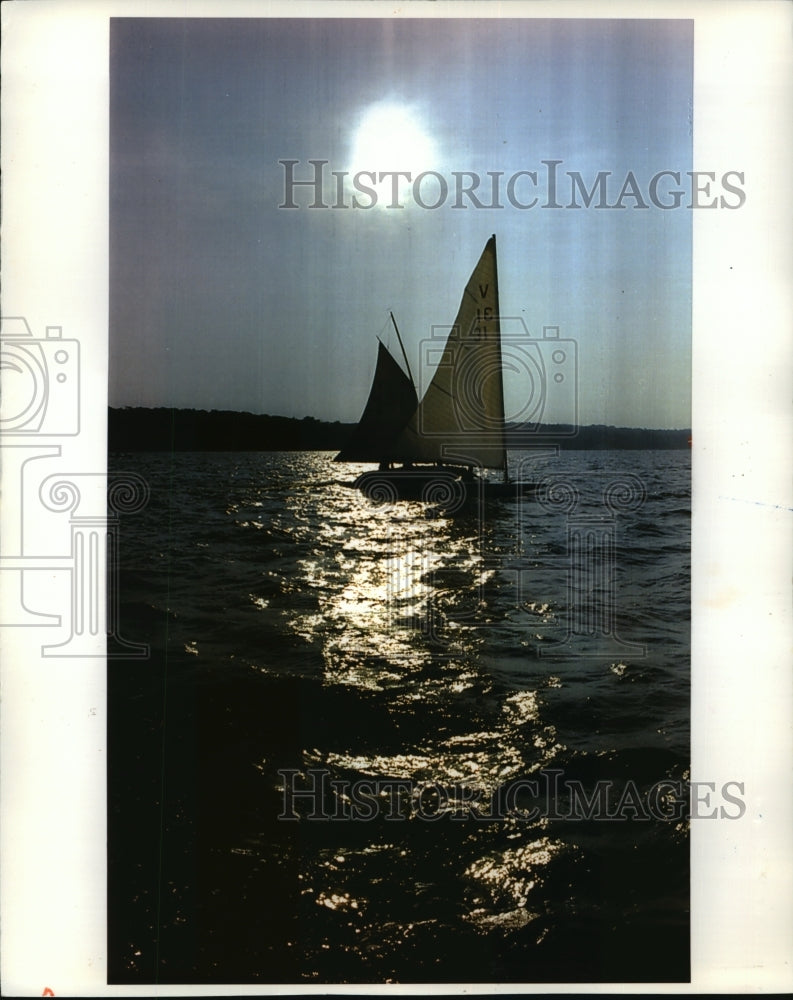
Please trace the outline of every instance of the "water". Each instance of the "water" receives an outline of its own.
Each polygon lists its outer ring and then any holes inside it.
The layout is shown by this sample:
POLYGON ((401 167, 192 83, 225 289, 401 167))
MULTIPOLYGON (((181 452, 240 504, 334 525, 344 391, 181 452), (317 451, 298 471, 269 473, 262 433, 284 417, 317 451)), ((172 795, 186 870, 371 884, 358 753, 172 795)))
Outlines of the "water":
POLYGON ((121 520, 120 629, 127 640, 150 644, 149 659, 109 662, 109 964, 112 983, 254 983, 666 981, 688 980, 688 838, 686 818, 656 810, 641 818, 657 781, 685 782, 689 759, 689 452, 574 452, 534 459, 524 476, 566 478, 579 492, 577 507, 547 510, 535 500, 474 504, 454 513, 420 503, 374 504, 344 484, 365 467, 335 465, 328 453, 141 454, 111 456, 111 470, 137 471, 152 489, 147 508, 121 520), (583 818, 571 809, 570 782, 589 794, 607 779, 621 819, 583 818), (603 503, 603 489, 629 473, 645 492, 615 514, 603 503), (317 788, 314 798, 285 798, 284 788, 317 788))

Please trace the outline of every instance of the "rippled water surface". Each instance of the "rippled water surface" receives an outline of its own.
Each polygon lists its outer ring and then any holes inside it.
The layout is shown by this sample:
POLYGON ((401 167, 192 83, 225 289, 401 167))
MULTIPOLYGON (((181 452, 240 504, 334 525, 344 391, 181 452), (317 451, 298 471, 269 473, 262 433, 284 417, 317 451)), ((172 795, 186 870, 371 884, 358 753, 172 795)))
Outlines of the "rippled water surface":
POLYGON ((120 624, 125 639, 150 645, 148 660, 109 662, 109 949, 111 982, 454 982, 667 981, 688 979, 688 846, 685 822, 623 811, 623 820, 570 817, 566 783, 612 781, 616 802, 629 786, 642 795, 660 780, 684 781, 689 761, 689 453, 625 451, 511 457, 514 475, 558 485, 535 498, 470 503, 454 512, 419 502, 373 503, 347 485, 363 467, 336 465, 328 453, 145 454, 111 456, 111 470, 135 471, 147 480, 152 494, 145 510, 121 520, 120 624), (642 488, 630 499, 607 490, 626 476, 642 488), (284 787, 317 794, 288 800, 284 787))

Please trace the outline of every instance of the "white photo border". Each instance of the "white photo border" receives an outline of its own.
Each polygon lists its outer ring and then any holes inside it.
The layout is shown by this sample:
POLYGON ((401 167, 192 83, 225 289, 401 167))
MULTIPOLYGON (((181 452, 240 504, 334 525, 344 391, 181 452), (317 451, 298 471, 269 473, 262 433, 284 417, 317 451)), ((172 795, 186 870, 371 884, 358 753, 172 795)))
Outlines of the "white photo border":
MULTIPOLYGON (((105 2, 44 0, 3 4, 3 314, 26 319, 34 338, 44 339, 47 327, 60 327, 64 340, 80 341, 79 434, 53 438, 50 454, 37 456, 49 474, 90 477, 106 473, 108 281, 108 19, 121 16, 258 17, 608 17, 694 19, 695 29, 694 168, 745 173, 746 202, 738 212, 696 212, 694 222, 693 331, 692 780, 744 781, 747 812, 740 822, 692 821, 692 984, 561 984, 448 987, 444 992, 783 992, 792 988, 793 874, 791 805, 793 728, 790 670, 790 565, 793 548, 791 473, 791 302, 793 190, 793 94, 791 90, 793 6, 785 2, 545 3, 311 3, 105 2)), ((6 995, 138 996, 388 992, 414 994, 439 991, 424 986, 128 987, 107 985, 106 923, 105 662, 95 651, 61 660, 42 656, 40 630, 35 627, 2 629, 2 978, 6 995)), ((9 470, 22 455, 3 443, 3 538, 8 540, 21 522, 35 534, 38 516, 9 470)), ((0 608, 17 599, 18 574, 0 574, 0 608)), ((59 597, 57 572, 36 571, 36 584, 59 597)), ((40 543, 69 552, 69 524, 62 535, 40 543)))

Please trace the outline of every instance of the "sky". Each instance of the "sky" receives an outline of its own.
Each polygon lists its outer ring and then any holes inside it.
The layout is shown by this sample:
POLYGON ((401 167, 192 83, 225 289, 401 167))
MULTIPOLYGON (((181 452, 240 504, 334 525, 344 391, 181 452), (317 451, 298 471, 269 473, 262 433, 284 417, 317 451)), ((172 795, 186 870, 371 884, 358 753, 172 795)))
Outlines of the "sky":
MULTIPOLYGON (((575 400, 546 388, 546 418, 627 426, 689 428, 691 384, 691 209, 660 209, 648 198, 649 179, 665 169, 684 173, 692 169, 693 26, 691 21, 538 19, 191 19, 111 18, 110 73, 110 406, 190 406, 354 422, 365 406, 380 336, 400 356, 387 315, 393 309, 419 390, 430 381, 433 338, 454 319, 463 288, 490 234, 497 234, 500 305, 516 347, 548 357, 542 328, 556 326, 577 362, 575 400), (636 179, 639 198, 627 193, 620 208, 598 208, 599 191, 588 208, 571 208, 571 172, 579 172, 588 191, 605 170, 606 205, 616 204, 629 171, 636 179), (313 187, 286 188, 288 169, 298 181, 315 176, 309 160, 324 160, 323 207, 312 208, 313 187), (380 183, 358 179, 377 193, 377 204, 350 181, 359 170, 390 174, 380 183), (474 200, 456 194, 455 173, 481 177, 474 200), (421 181, 416 202, 412 185, 391 180, 392 171, 435 172, 421 181), (562 208, 548 208, 548 160, 557 160, 557 201, 562 208), (500 207, 490 209, 492 174, 498 175, 500 207)), ((507 416, 523 408, 525 385, 508 373, 505 391, 507 416)), ((666 175, 658 185, 658 200, 667 203, 676 184, 666 175)))

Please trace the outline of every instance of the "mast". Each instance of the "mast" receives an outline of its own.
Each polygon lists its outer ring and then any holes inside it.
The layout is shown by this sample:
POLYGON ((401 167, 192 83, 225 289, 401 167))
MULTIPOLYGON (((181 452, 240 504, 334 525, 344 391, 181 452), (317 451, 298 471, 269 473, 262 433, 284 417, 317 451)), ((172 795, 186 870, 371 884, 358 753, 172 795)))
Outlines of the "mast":
POLYGON ((393 312, 389 309, 389 314, 397 336, 403 355, 407 369, 407 372, 411 382, 415 385, 404 345, 399 332, 393 312))
MULTIPOLYGON (((505 484, 509 482, 508 473, 508 460, 506 446, 506 426, 504 423, 503 430, 504 443, 503 472, 503 481, 505 484)), ((491 238, 494 252, 493 260, 494 282, 497 290, 498 288, 498 269, 496 247, 496 234, 492 234, 491 238)), ((500 315, 497 316, 498 330, 498 361, 501 372, 503 373, 503 365, 501 347, 500 324, 500 315)), ((504 413, 503 381, 503 374, 499 384, 501 397, 500 405, 502 416, 504 413)))

